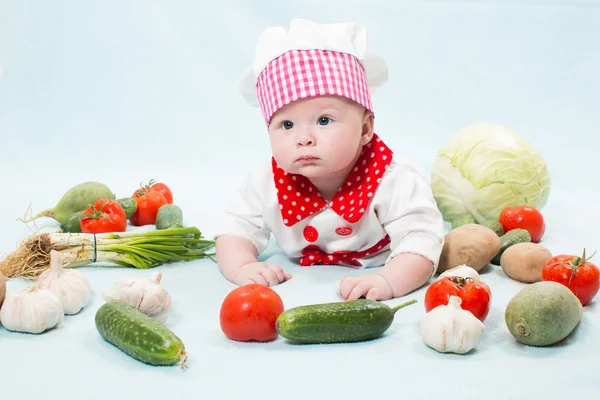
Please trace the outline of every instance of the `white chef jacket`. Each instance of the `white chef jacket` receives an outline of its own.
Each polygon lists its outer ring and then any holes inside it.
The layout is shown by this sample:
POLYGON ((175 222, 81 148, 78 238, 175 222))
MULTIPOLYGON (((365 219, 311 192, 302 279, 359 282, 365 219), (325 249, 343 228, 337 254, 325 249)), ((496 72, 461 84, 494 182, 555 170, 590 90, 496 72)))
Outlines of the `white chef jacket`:
POLYGON ((225 214, 220 230, 215 236, 232 235, 243 237, 255 245, 259 254, 264 252, 272 233, 279 246, 288 257, 309 262, 308 257, 317 256, 317 264, 338 264, 362 268, 383 265, 397 254, 407 252, 419 254, 433 262, 432 276, 436 271, 444 241, 444 229, 442 216, 438 209, 430 187, 420 172, 410 163, 395 156, 378 136, 374 135, 373 139, 365 147, 353 170, 332 200, 326 203, 309 180, 304 176, 285 173, 273 159, 252 169, 245 180, 237 197, 225 214), (362 252, 350 261, 324 262, 338 254, 348 252, 362 252))

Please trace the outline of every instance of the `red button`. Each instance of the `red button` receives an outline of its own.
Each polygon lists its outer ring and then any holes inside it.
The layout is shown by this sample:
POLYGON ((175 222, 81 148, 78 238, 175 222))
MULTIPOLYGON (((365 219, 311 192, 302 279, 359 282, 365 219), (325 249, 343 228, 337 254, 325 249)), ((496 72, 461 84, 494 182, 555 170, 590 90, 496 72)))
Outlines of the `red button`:
POLYGON ((335 231, 338 235, 343 236, 347 236, 351 234, 352 234, 353 230, 349 227, 340 227, 335 230, 335 231))
POLYGON ((318 232, 314 227, 310 226, 306 226, 303 231, 304 237, 308 242, 315 242, 318 238, 318 232))

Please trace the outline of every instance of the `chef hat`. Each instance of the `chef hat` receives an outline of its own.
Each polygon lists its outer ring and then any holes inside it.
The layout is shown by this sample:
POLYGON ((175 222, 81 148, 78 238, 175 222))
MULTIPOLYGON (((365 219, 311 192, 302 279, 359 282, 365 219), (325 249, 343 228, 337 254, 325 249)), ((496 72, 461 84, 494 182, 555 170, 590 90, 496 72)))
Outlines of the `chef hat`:
POLYGON ((338 95, 352 100, 373 112, 370 96, 376 88, 384 84, 388 78, 388 71, 385 61, 379 56, 367 51, 366 30, 354 23, 319 24, 303 19, 295 19, 291 21, 289 31, 285 32, 284 27, 269 27, 261 35, 257 44, 253 64, 241 78, 238 87, 247 102, 261 108, 267 127, 275 111, 298 99, 324 95, 338 95))

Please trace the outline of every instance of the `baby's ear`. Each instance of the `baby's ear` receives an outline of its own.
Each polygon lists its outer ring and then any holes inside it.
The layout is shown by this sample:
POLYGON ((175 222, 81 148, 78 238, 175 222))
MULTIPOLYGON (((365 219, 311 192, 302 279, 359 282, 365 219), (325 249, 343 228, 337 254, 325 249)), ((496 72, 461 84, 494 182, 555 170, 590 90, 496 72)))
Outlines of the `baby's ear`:
POLYGON ((361 145, 365 145, 371 141, 374 131, 374 116, 369 110, 365 110, 362 121, 362 130, 361 145))

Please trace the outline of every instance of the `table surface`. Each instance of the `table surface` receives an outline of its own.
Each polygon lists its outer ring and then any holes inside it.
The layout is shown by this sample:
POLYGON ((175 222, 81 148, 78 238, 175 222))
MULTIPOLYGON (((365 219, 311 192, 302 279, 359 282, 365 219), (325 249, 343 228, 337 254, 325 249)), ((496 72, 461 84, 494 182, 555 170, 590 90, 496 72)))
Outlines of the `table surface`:
MULTIPOLYGON (((543 212, 548 226, 542 244, 555 253, 600 250, 598 188, 597 184, 600 113, 596 94, 600 91, 600 4, 596 1, 448 1, 336 0, 316 2, 225 1, 208 6, 201 2, 117 1, 72 3, 60 0, 50 3, 40 1, 0 2, 0 168, 2 179, 0 218, 0 252, 8 253, 36 228, 17 221, 30 205, 35 212, 54 205, 69 187, 90 179, 106 183, 119 197, 129 196, 141 182, 154 178, 169 183, 184 214, 185 224, 198 226, 206 237, 211 237, 226 206, 250 167, 271 157, 259 110, 247 106, 236 90, 236 81, 250 63, 257 35, 268 25, 287 25, 291 17, 358 22, 366 26, 376 49, 388 60, 391 80, 372 97, 377 112, 377 131, 396 152, 413 160, 429 173, 437 151, 453 132, 480 121, 504 124, 529 138, 545 157, 552 177, 552 192, 543 212)), ((188 368, 146 366, 102 340, 94 325, 94 313, 103 303, 101 293, 123 276, 148 277, 153 271, 92 266, 80 269, 92 283, 92 297, 88 305, 57 328, 40 335, 17 334, 0 327, 0 353, 3 396, 102 399, 178 397, 261 399, 341 398, 480 399, 528 399, 591 398, 600 390, 599 356, 600 311, 597 299, 587 306, 580 325, 565 342, 546 348, 527 347, 516 342, 505 327, 503 313, 507 302, 525 285, 507 278, 499 267, 487 266, 481 277, 493 290, 493 304, 480 345, 469 355, 440 354, 426 347, 418 335, 425 288, 386 303, 393 305, 414 298, 419 302, 400 311, 390 329, 378 340, 354 344, 297 346, 280 339, 268 344, 231 342, 221 333, 218 318, 221 301, 234 286, 225 280, 212 260, 158 266, 174 304, 166 325, 182 338, 189 353, 188 368)), ((272 241, 262 258, 279 264, 294 275, 292 280, 275 288, 287 307, 338 300, 339 279, 359 272, 339 266, 300 268, 287 261, 272 241)), ((8 282, 9 293, 24 287, 28 282, 16 278, 8 282)), ((48 220, 38 220, 38 229, 51 230, 57 226, 48 220)))

